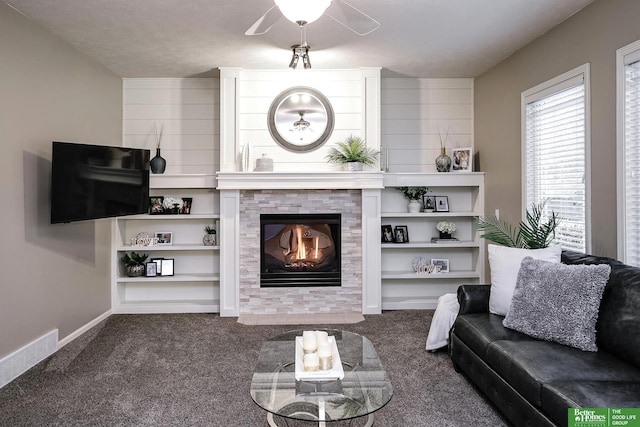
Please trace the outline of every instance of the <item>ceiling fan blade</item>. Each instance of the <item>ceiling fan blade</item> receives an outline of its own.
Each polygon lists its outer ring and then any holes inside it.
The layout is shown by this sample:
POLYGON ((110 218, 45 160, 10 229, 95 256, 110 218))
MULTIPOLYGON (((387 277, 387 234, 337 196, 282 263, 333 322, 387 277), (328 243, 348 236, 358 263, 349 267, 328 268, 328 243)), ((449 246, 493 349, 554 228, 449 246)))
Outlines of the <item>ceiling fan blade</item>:
POLYGON ((245 35, 261 35, 267 32, 282 18, 282 14, 276 5, 274 5, 251 26, 245 33, 245 35))
POLYGON ((352 6, 343 0, 334 0, 325 13, 328 16, 352 31, 361 36, 367 35, 380 27, 380 23, 368 15, 356 8, 352 6))

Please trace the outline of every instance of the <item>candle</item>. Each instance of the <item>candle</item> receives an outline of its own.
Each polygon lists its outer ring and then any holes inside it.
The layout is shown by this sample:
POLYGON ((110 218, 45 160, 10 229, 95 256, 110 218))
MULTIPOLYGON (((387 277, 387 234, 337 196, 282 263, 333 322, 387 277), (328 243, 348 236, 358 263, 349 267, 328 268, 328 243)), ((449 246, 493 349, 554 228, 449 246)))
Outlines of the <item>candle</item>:
POLYGON ((303 351, 305 354, 312 353, 317 351, 317 336, 315 331, 303 331, 303 351))
POLYGON ((318 345, 318 351, 319 357, 331 357, 332 355, 332 351, 331 346, 327 343, 323 344, 318 345))
POLYGON ((328 344, 328 332, 324 331, 316 331, 316 338, 318 347, 324 344, 328 344))
POLYGON ((312 352, 314 353, 305 354, 303 360, 304 366, 304 370, 307 371, 317 371, 319 368, 320 363, 318 353, 316 352, 312 352))

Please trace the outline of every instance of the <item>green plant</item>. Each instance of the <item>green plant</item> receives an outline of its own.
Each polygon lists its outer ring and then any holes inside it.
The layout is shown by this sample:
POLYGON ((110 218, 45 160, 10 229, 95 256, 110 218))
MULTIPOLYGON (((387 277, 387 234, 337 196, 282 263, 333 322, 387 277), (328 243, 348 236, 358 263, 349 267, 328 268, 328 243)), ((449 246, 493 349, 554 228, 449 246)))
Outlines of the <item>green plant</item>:
POLYGON ((214 227, 212 226, 207 225, 204 229, 207 234, 216 234, 216 231, 214 227))
POLYGON ((398 190, 402 192, 405 197, 410 200, 419 200, 430 190, 424 186, 416 186, 410 187, 406 186, 404 187, 399 187, 398 190))
POLYGON ((504 246, 531 249, 547 248, 555 237, 555 231, 560 222, 560 218, 552 210, 549 217, 543 220, 543 216, 545 201, 538 204, 532 204, 531 209, 526 211, 526 219, 519 223, 518 227, 514 227, 510 224, 495 217, 478 218, 478 229, 483 233, 481 237, 504 246))
POLYGON ((329 153, 325 158, 331 163, 340 163, 358 162, 367 165, 375 164, 380 153, 376 150, 366 147, 364 141, 359 137, 351 135, 343 141, 336 143, 335 147, 330 148, 329 153))
POLYGON ((144 263, 148 256, 148 254, 139 254, 135 252, 131 252, 131 254, 125 254, 125 255, 121 257, 121 261, 127 266, 145 265, 144 264, 144 263))

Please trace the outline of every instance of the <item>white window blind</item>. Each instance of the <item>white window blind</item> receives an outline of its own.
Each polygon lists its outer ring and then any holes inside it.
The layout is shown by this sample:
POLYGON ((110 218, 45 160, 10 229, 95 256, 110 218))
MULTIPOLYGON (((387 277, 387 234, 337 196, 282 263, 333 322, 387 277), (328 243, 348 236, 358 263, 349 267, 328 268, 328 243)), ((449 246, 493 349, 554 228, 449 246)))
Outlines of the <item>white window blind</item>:
POLYGON ((624 235, 625 255, 625 263, 640 267, 640 60, 635 62, 625 65, 624 112, 624 169, 625 231, 624 235))
POLYGON ((587 217, 586 166, 587 151, 586 138, 586 97, 584 74, 579 74, 542 88, 537 87, 535 91, 523 94, 524 108, 524 122, 525 204, 527 208, 545 201, 545 216, 549 216, 552 210, 561 218, 560 224, 556 230, 555 243, 561 244, 563 248, 586 252, 587 217))

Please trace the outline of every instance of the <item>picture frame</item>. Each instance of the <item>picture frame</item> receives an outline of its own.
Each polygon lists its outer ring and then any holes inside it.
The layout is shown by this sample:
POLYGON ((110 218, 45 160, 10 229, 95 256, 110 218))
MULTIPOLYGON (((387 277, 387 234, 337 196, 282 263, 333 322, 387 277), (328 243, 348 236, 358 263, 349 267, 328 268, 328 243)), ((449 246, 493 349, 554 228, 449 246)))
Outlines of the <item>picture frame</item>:
POLYGON ((183 197, 182 200, 183 204, 179 211, 179 214, 190 214, 192 206, 193 198, 189 197, 183 197))
POLYGON ((174 259, 164 258, 161 261, 161 271, 160 275, 163 276, 174 276, 174 259))
POLYGON ((427 212, 431 212, 435 211, 435 196, 431 195, 424 195, 423 198, 423 211, 427 212))
POLYGON ((396 226, 394 230, 394 242, 397 243, 408 243, 409 241, 408 228, 405 224, 400 226, 396 226))
POLYGON ((435 204, 435 211, 438 212, 449 212, 449 209, 448 196, 434 196, 435 204))
POLYGON ((395 239, 395 237, 393 229, 391 225, 382 225, 381 228, 381 242, 384 243, 394 243, 395 239))
POLYGON ((157 265, 155 262, 151 261, 145 264, 145 276, 149 277, 153 277, 157 276, 157 265))
POLYGON ((463 148, 454 148, 452 151, 452 157, 451 172, 473 172, 473 151, 471 147, 465 147, 463 148))
POLYGON ((149 214, 153 215, 164 214, 164 208, 163 206, 164 196, 150 196, 149 199, 149 214))
POLYGON ((440 273, 449 273, 449 259, 431 259, 429 263, 435 267, 435 271, 433 272, 440 273))
POLYGON ((156 276, 157 276, 161 275, 162 267, 162 260, 165 258, 153 258, 149 261, 151 262, 154 262, 156 265, 156 276))
POLYGON ((172 237, 173 233, 172 232, 160 231, 156 231, 154 235, 155 239, 157 239, 157 245, 172 245, 173 241, 172 237))

